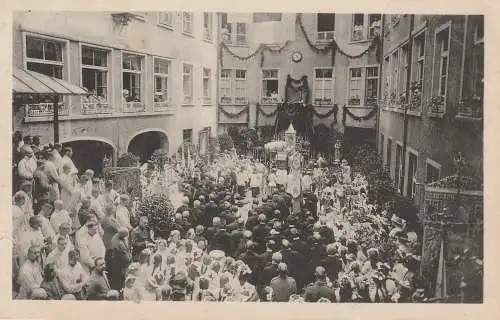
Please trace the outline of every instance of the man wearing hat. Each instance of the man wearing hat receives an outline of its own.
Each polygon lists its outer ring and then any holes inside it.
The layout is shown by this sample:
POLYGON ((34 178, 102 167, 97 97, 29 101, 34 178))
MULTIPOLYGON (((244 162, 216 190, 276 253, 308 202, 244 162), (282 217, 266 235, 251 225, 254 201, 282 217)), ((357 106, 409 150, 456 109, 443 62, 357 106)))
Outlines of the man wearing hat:
POLYGON ((322 298, 325 298, 331 301, 336 301, 335 293, 333 288, 328 286, 327 281, 327 277, 325 268, 321 266, 317 266, 315 270, 314 275, 316 279, 313 283, 309 284, 305 289, 304 298, 305 302, 316 302, 322 298))

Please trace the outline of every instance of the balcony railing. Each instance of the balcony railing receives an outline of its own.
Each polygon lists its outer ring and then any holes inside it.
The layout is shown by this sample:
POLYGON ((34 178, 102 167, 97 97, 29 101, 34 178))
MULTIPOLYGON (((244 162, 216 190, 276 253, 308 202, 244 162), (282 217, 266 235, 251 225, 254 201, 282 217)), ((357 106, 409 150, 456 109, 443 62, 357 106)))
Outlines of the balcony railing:
POLYGON ((264 105, 270 105, 277 104, 278 102, 278 98, 276 97, 262 97, 261 99, 261 103, 264 105))
MULTIPOLYGON (((35 104, 25 104, 25 113, 26 117, 30 118, 34 118, 45 117, 53 116, 54 112, 53 103, 39 103, 35 104)), ((58 105, 58 115, 65 116, 69 115, 69 108, 61 102, 58 105)))
POLYGON ((145 110, 145 104, 141 102, 124 102, 122 106, 122 112, 127 113, 144 112, 145 110))
POLYGON ((437 97, 433 97, 427 105, 428 107, 428 111, 429 115, 434 116, 441 116, 444 114, 445 110, 445 100, 444 96, 435 96, 437 97))
POLYGON ((222 30, 221 35, 222 40, 225 44, 234 45, 248 45, 247 36, 245 33, 236 34, 223 31, 222 30))
POLYGON ((235 97, 235 102, 233 102, 237 105, 244 105, 248 103, 248 99, 245 97, 235 97))
POLYGON ((331 106, 333 104, 333 100, 330 98, 315 98, 314 101, 314 105, 321 106, 331 106))
POLYGON ((83 115, 96 114, 110 114, 114 111, 113 110, 112 106, 108 103, 100 102, 83 102, 82 105, 81 112, 83 115))
POLYGON ((171 109, 171 107, 168 102, 169 101, 155 101, 153 105, 153 108, 154 112, 159 112, 166 111, 171 109))
POLYGON ((210 29, 205 27, 204 26, 203 33, 203 39, 209 41, 213 40, 212 39, 212 33, 210 29))
POLYGON ((457 118, 475 119, 479 120, 483 118, 483 107, 484 107, 482 99, 478 97, 473 97, 475 98, 465 99, 459 102, 458 107, 458 111, 457 118))
POLYGON ((334 39, 335 31, 320 31, 322 32, 317 32, 317 41, 320 42, 330 42, 334 39))

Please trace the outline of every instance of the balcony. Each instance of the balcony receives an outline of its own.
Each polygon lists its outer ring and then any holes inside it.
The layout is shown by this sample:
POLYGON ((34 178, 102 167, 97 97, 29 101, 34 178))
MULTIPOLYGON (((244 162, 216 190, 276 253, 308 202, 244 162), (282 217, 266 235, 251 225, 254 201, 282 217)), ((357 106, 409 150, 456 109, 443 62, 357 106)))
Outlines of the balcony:
POLYGON ((330 98, 315 98, 314 101, 314 105, 317 106, 329 106, 333 105, 333 100, 330 98))
POLYGON ((316 38, 318 42, 330 42, 334 39, 335 33, 335 31, 320 31, 322 32, 317 32, 317 36, 316 38))
MULTIPOLYGON (((52 117, 54 113, 53 103, 38 103, 34 104, 25 104, 25 118, 35 118, 52 117)), ((61 102, 58 105, 58 116, 68 116, 70 113, 70 109, 61 102)))
POLYGON ((221 31, 221 36, 223 43, 230 45, 242 46, 246 46, 248 43, 247 39, 247 35, 245 33, 237 34, 230 33, 226 31, 221 31))
POLYGON ((81 111, 82 115, 103 114, 109 114, 113 113, 113 108, 109 103, 105 102, 83 102, 82 104, 81 111))
POLYGON ((264 105, 274 105, 278 103, 278 98, 276 97, 262 97, 261 100, 261 104, 264 105))
POLYGON ((153 105, 153 111, 156 112, 162 112, 170 110, 171 108, 168 102, 169 101, 155 101, 153 105))
POLYGON ((133 101, 129 102, 124 102, 122 106, 122 112, 124 113, 128 113, 145 112, 145 104, 141 102, 136 102, 133 101))
POLYGON ((210 29, 206 27, 204 27, 203 32, 203 39, 206 41, 212 41, 212 33, 210 29))
POLYGON ((235 97, 235 105, 244 105, 248 104, 248 99, 245 97, 235 97))
POLYGON ((428 115, 432 117, 443 117, 443 116, 445 112, 445 97, 443 96, 436 96, 431 99, 431 101, 427 103, 428 111, 428 115))
POLYGON ((484 106, 482 97, 475 96, 474 97, 461 100, 458 104, 458 112, 456 117, 459 119, 477 120, 481 120, 483 117, 483 110, 484 106))

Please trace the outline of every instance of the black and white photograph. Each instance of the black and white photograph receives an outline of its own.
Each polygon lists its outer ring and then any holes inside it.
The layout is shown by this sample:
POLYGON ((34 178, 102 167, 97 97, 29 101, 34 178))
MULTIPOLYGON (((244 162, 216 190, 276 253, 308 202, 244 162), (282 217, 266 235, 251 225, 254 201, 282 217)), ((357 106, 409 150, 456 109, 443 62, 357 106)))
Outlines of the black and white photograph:
POLYGON ((20 10, 12 12, 12 74, 11 191, 11 255, 12 300, 29 300, 218 302, 483 304, 484 273, 483 190, 484 40, 484 14, 434 14, 358 12, 340 13, 330 10, 296 12, 284 11, 90 11, 20 10))

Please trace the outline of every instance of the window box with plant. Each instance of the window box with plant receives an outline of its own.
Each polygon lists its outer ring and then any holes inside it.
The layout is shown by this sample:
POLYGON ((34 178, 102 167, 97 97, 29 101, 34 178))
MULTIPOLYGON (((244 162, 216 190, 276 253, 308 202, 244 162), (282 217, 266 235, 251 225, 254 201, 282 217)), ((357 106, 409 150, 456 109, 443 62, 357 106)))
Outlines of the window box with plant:
POLYGON ((473 96, 467 97, 461 100, 458 104, 458 117, 476 119, 481 119, 483 116, 483 98, 474 94, 473 96))
POLYGON ((428 105, 428 111, 430 115, 438 115, 438 116, 443 114, 445 110, 444 111, 445 105, 445 97, 443 96, 434 96, 430 101, 428 105))
POLYGON ((331 98, 315 98, 314 100, 314 104, 318 106, 330 106, 334 103, 333 102, 331 98))

